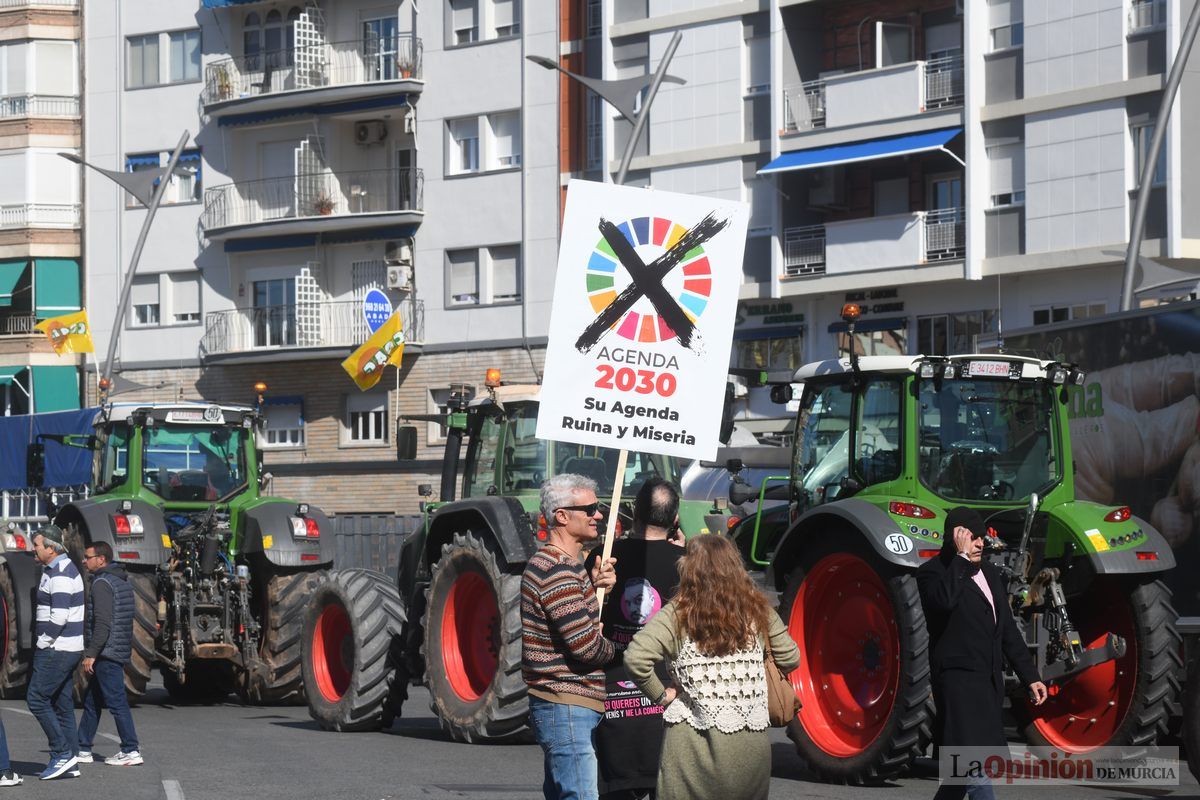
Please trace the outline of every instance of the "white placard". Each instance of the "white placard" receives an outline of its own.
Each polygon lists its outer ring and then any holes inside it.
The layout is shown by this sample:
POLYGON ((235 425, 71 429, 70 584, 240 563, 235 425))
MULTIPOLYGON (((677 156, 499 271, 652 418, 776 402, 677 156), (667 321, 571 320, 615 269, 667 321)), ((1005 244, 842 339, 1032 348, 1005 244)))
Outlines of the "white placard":
POLYGON ((746 203, 575 180, 569 184, 557 272, 537 430, 538 438, 694 458, 714 458, 716 454, 749 213, 746 203))

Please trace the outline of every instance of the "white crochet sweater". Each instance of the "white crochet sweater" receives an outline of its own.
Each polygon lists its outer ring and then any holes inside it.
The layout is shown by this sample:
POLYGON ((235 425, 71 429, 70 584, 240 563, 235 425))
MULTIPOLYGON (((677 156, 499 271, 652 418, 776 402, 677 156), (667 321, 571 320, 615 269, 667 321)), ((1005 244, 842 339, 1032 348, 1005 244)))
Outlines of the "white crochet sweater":
POLYGON ((664 721, 668 723, 684 722, 699 730, 715 727, 723 733, 734 733, 743 729, 762 730, 768 728, 767 691, 763 658, 764 654, 762 642, 756 637, 750 647, 726 656, 704 656, 690 638, 685 636, 678 655, 670 664, 669 671, 679 691, 677 699, 668 706, 664 714, 664 721))

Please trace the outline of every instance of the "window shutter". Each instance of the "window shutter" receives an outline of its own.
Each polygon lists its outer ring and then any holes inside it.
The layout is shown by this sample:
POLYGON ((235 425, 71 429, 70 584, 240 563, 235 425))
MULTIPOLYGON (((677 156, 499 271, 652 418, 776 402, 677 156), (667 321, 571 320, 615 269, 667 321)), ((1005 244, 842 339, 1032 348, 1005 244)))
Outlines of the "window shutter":
POLYGON ((170 275, 172 296, 172 312, 175 316, 196 314, 200 313, 200 283, 198 279, 189 275, 174 275, 170 275))
POLYGON ((159 305, 159 278, 155 276, 143 278, 134 279, 131 289, 131 305, 159 305))
POLYGON ((519 246, 507 246, 490 248, 492 288, 492 301, 499 302, 510 300, 520 299, 519 277, 519 246))
POLYGON ((452 299, 461 297, 465 299, 469 297, 477 298, 478 292, 478 286, 477 251, 453 251, 446 253, 449 262, 450 282, 450 294, 452 299))

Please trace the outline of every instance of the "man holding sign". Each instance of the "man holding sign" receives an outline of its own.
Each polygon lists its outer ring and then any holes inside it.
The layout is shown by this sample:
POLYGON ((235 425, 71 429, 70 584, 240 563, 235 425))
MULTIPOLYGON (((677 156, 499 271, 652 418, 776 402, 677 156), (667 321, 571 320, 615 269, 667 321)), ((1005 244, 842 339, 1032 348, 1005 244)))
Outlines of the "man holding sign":
POLYGON ((591 735, 604 710, 605 688, 604 666, 614 657, 614 645, 602 636, 595 588, 611 588, 616 581, 612 558, 593 569, 590 579, 581 562, 583 545, 598 538, 597 524, 601 518, 594 480, 579 475, 561 474, 545 482, 541 489, 541 512, 549 529, 547 544, 530 558, 522 578, 521 595, 522 639, 522 672, 529 692, 530 724, 545 754, 544 796, 548 799, 597 800, 597 760, 591 735))

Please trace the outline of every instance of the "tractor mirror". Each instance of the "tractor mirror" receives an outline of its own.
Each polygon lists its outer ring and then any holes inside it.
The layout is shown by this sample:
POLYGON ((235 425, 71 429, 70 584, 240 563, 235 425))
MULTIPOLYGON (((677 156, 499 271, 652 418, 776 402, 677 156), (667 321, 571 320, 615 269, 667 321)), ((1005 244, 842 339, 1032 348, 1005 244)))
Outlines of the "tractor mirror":
POLYGON ((412 460, 416 458, 417 439, 417 430, 415 426, 408 425, 406 426, 398 426, 396 439, 397 447, 397 459, 401 461, 408 460, 412 460))
POLYGON ((45 447, 40 441, 28 444, 26 466, 27 475, 25 484, 32 487, 39 487, 43 485, 45 473, 45 465, 44 461, 45 447))
POLYGON ((743 468, 743 461, 739 458, 729 458, 726 462, 726 468, 729 473, 739 473, 743 468))

